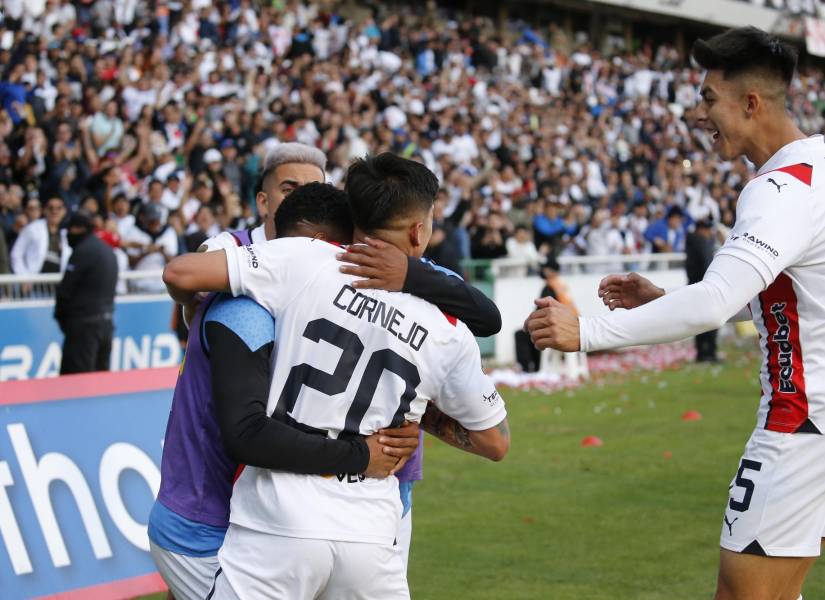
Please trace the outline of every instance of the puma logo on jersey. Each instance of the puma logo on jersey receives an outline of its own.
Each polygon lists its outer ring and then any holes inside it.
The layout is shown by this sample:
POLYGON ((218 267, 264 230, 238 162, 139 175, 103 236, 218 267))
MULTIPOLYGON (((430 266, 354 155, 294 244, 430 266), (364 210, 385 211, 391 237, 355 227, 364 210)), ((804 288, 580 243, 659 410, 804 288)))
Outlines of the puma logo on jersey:
POLYGON ((780 184, 776 182, 773 178, 768 178, 767 181, 771 183, 777 187, 777 192, 780 193, 781 191, 781 187, 788 185, 787 183, 780 184))
POLYGON ((727 526, 729 530, 729 535, 732 536, 732 527, 734 523, 738 520, 738 517, 734 518, 734 520, 732 521, 728 521, 727 515, 724 516, 724 521, 727 526))

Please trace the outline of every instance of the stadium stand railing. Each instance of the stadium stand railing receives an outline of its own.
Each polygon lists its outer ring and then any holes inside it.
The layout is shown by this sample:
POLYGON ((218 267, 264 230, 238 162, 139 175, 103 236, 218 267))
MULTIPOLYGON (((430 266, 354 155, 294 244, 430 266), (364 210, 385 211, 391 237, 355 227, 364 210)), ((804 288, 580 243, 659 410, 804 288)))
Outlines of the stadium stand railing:
MULTIPOLYGON (((606 274, 623 271, 675 269, 684 267, 685 253, 658 253, 656 254, 616 255, 598 256, 594 255, 580 256, 560 256, 557 260, 561 269, 560 273, 565 276, 586 273, 601 273, 606 274)), ((530 267, 538 268, 522 259, 508 258, 498 259, 468 259, 461 262, 465 277, 476 285, 491 284, 496 278, 521 277, 530 274, 530 267)))
MULTIPOLYGON (((682 268, 685 257, 684 253, 660 253, 658 254, 594 256, 559 256, 558 261, 563 275, 605 273, 638 270, 654 270, 682 268)), ((52 299, 63 274, 37 274, 21 275, 0 275, 0 302, 14 302, 52 299)), ((521 259, 502 258, 492 260, 470 259, 461 262, 465 277, 486 292, 492 295, 492 284, 497 278, 520 277, 527 275, 532 265, 521 259)), ((118 296, 144 295, 148 292, 135 282, 143 281, 160 282, 162 270, 148 271, 127 271, 119 274, 118 296)))
MULTIPOLYGON (((55 298, 56 288, 62 278, 62 274, 57 273, 53 274, 0 275, 0 302, 17 302, 35 300, 46 300, 55 298)), ((127 271, 119 274, 118 289, 118 296, 145 295, 146 291, 135 285, 137 281, 144 281, 159 282, 162 276, 162 270, 148 270, 146 271, 127 271)))

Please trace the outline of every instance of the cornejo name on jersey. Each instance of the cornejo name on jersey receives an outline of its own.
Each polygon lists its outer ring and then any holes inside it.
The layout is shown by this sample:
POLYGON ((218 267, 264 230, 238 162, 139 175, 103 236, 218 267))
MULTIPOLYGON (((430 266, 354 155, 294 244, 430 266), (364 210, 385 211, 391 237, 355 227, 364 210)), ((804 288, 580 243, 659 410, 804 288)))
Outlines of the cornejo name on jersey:
POLYGON ((398 329, 405 317, 404 313, 392 306, 384 302, 365 295, 349 285, 343 285, 333 301, 334 306, 370 323, 380 325, 400 341, 408 344, 414 350, 419 351, 428 335, 428 331, 415 321, 398 329), (405 329, 407 333, 402 333, 405 329))

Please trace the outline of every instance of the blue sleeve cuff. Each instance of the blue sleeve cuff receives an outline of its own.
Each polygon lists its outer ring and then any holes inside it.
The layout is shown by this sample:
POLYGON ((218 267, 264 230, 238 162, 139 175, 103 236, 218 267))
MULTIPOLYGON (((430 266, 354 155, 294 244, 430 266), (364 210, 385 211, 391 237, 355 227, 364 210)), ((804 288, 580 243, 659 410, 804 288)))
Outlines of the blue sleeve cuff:
POLYGON ((245 296, 234 298, 226 294, 222 294, 210 306, 204 318, 204 323, 215 322, 224 325, 238 336, 253 353, 266 344, 275 340, 275 321, 272 315, 264 308, 253 300, 245 296))
POLYGON ((425 264, 429 265, 432 268, 445 274, 459 279, 463 281, 463 277, 451 270, 445 267, 441 266, 430 260, 422 257, 420 260, 425 264))

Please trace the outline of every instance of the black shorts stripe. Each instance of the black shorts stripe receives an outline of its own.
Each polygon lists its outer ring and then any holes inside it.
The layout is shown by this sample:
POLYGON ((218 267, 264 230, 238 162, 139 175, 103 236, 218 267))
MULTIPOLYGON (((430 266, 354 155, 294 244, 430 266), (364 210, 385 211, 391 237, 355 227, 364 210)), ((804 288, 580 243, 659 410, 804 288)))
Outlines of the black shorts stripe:
POLYGON ((215 574, 212 588, 210 590, 206 598, 206 600, 211 600, 215 592, 217 580, 218 576, 222 573, 222 568, 219 567, 215 574))

